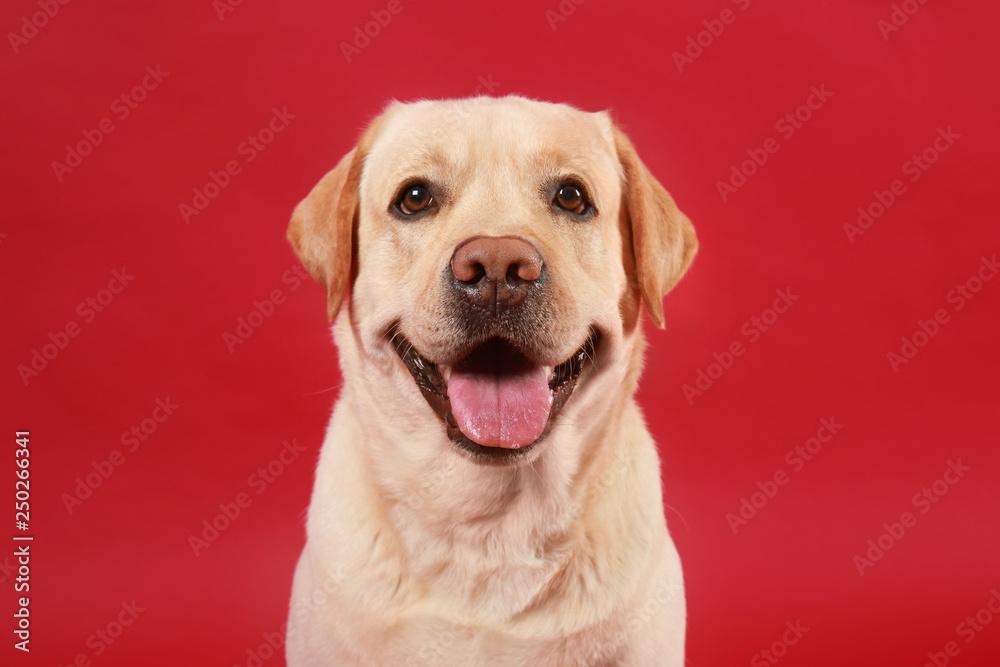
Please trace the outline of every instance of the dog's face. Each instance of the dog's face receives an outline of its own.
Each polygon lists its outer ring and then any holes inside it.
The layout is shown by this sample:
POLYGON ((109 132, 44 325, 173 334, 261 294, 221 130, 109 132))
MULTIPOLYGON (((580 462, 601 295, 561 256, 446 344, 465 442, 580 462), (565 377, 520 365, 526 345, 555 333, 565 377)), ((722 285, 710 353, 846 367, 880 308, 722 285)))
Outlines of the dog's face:
POLYGON ((607 368, 624 367, 633 348, 641 299, 657 324, 662 324, 662 298, 689 265, 698 246, 692 226, 638 159, 631 145, 606 113, 585 113, 569 107, 509 97, 391 105, 371 126, 358 144, 297 208, 289 230, 290 239, 310 272, 327 287, 332 318, 349 292, 349 325, 370 370, 368 381, 398 383, 402 367, 456 450, 481 463, 513 465, 534 459, 573 393, 607 368))

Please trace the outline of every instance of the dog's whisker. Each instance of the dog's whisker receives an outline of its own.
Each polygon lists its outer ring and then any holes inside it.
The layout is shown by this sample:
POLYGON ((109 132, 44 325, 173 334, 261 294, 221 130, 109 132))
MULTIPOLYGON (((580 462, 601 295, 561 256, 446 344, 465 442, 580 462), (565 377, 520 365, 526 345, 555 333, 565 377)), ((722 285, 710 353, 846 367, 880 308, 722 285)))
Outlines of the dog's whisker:
POLYGON ((317 395, 337 390, 345 384, 342 381, 340 384, 324 389, 312 392, 307 392, 300 395, 305 396, 310 396, 317 395))
POLYGON ((501 470, 500 477, 500 482, 497 486, 497 495, 495 499, 495 503, 498 507, 501 504, 505 487, 504 472, 505 471, 501 470))
POLYGON ((540 482, 544 481, 537 469, 536 470, 535 463, 537 462, 537 458, 536 460, 531 462, 529 466, 530 470, 533 472, 540 482))
POLYGON ((677 509, 672 506, 668 504, 664 503, 664 508, 671 510, 679 517, 684 525, 685 529, 689 531, 689 527, 685 519, 681 513, 677 509))

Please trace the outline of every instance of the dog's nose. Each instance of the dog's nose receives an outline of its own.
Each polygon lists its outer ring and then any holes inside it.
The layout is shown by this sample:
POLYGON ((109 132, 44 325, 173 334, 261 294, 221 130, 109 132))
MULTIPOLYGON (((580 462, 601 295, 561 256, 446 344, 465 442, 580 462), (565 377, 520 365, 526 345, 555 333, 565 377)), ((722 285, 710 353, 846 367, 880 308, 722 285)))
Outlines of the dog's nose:
POLYGON ((508 236, 504 237, 473 237, 461 243, 457 248, 451 260, 451 268, 458 289, 463 292, 473 305, 484 308, 501 307, 511 307, 521 302, 527 294, 529 286, 540 277, 543 263, 541 254, 532 244, 520 237, 508 236))

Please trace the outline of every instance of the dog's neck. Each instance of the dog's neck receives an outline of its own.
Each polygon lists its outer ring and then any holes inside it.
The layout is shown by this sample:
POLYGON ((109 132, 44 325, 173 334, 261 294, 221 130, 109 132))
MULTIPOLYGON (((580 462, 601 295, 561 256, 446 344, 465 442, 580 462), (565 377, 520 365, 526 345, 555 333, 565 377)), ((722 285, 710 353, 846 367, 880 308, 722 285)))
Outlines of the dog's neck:
POLYGON ((599 504, 601 495, 629 482, 638 467, 649 463, 635 461, 636 443, 617 441, 611 434, 633 432, 623 422, 640 418, 631 398, 640 363, 642 340, 633 341, 626 350, 631 358, 622 377, 604 377, 602 383, 627 383, 618 391, 583 391, 575 395, 548 436, 537 459, 520 467, 502 468, 474 462, 456 450, 405 371, 385 375, 382 382, 363 375, 350 359, 358 359, 357 350, 342 353, 357 340, 338 335, 345 383, 341 401, 351 402, 350 409, 337 408, 317 475, 317 494, 325 494, 333 505, 346 508, 343 520, 352 522, 333 532, 360 540, 367 534, 374 544, 368 551, 355 550, 355 558, 393 558, 391 571, 401 572, 414 589, 434 590, 433 598, 450 609, 460 608, 482 619, 508 618, 539 602, 557 577, 565 576, 575 541, 594 537, 582 534, 580 517, 599 504), (339 474, 340 488, 324 486, 324 469, 351 468, 352 475, 339 474), (606 395, 619 396, 620 405, 607 402, 606 395))

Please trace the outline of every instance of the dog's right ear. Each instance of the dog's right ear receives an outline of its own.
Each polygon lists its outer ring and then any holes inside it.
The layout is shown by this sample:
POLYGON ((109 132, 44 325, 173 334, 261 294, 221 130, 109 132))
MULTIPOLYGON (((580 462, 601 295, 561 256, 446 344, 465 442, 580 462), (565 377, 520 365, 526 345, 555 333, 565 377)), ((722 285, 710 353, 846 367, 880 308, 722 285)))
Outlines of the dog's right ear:
POLYGON ((352 241, 359 204, 359 187, 363 156, 359 145, 345 155, 333 170, 326 174, 305 199, 295 209, 286 235, 305 268, 327 291, 329 317, 332 321, 339 311, 349 285, 352 260, 352 241))
POLYGON ((325 175, 304 200, 295 209, 286 235, 305 268, 327 290, 328 312, 331 321, 337 316, 350 285, 352 270, 353 243, 360 207, 359 189, 363 164, 383 121, 397 104, 393 102, 368 127, 361 136, 356 147, 346 154, 332 171, 325 175))

